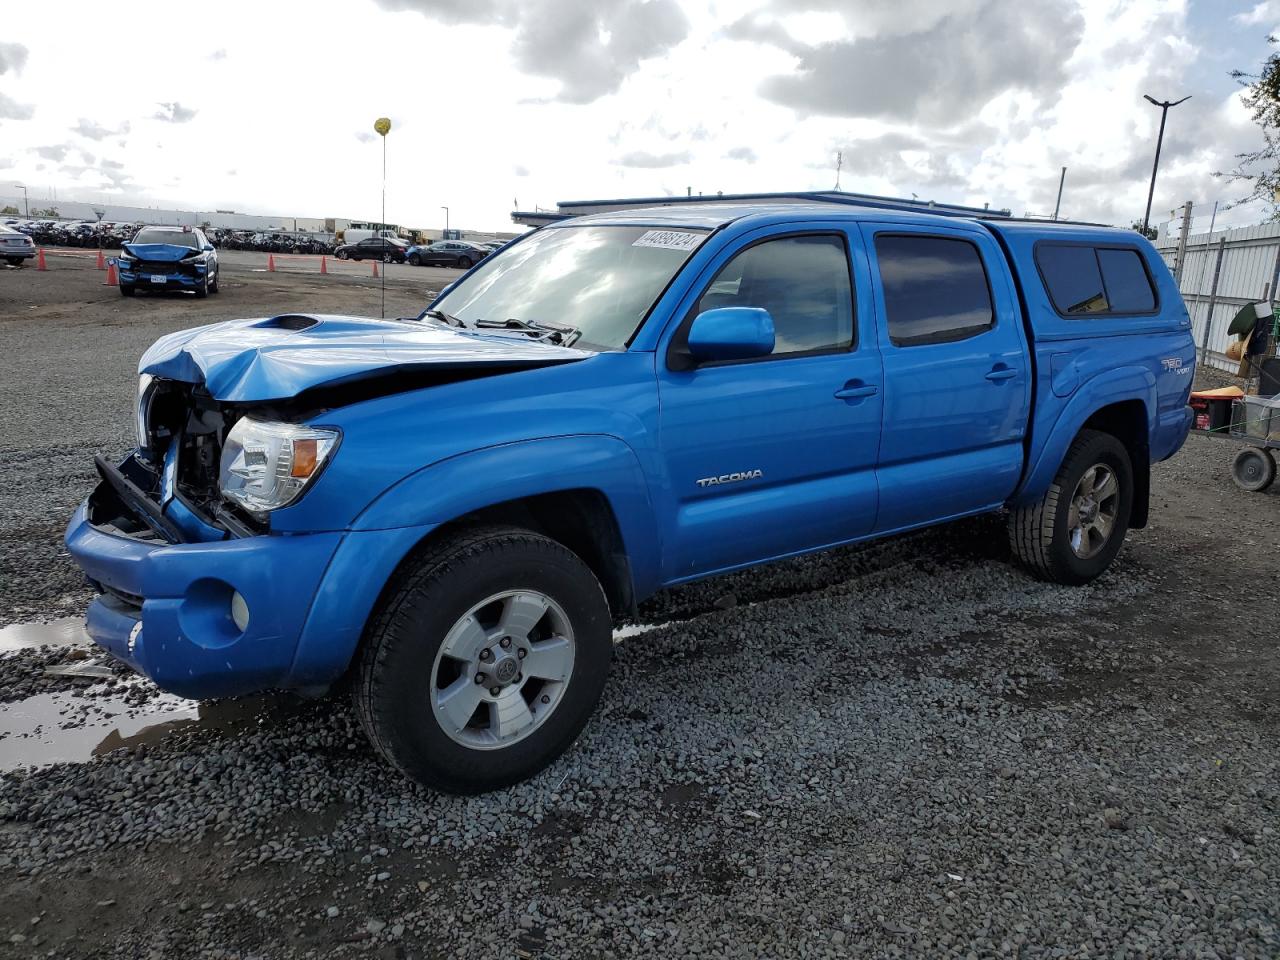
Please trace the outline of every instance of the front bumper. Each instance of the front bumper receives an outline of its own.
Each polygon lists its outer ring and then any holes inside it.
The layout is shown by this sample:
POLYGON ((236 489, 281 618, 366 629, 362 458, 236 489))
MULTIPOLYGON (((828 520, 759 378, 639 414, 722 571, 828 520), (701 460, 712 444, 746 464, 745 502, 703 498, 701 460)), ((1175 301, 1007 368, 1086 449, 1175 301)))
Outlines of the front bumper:
POLYGON ((65 533, 67 549, 102 594, 89 607, 86 626, 92 640, 170 692, 193 698, 232 696, 273 687, 297 686, 295 659, 312 605, 328 567, 345 535, 339 531, 288 536, 269 535, 207 542, 173 544, 129 534, 91 522, 92 496, 74 514, 65 533), (244 631, 238 628, 231 615, 231 599, 236 592, 243 596, 249 615, 244 631))
POLYGON ((184 263, 136 261, 127 265, 121 260, 117 260, 120 283, 157 289, 196 289, 204 284, 208 267, 203 261, 195 263, 184 263))

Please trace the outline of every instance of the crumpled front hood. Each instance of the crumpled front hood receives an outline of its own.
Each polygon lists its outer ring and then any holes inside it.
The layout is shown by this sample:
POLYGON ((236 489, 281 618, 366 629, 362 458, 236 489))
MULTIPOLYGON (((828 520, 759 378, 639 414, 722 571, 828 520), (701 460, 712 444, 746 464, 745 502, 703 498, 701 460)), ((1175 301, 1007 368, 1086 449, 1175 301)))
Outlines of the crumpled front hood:
POLYGON ((465 332, 434 323, 316 314, 237 320, 177 332, 159 339, 142 357, 138 372, 187 383, 202 383, 213 397, 224 402, 252 402, 285 399, 315 387, 337 385, 387 374, 419 370, 525 369, 585 359, 592 353, 507 335, 465 332))
POLYGON ((140 244, 124 243, 121 248, 125 253, 145 261, 158 262, 176 262, 190 255, 197 255, 201 251, 194 250, 190 247, 173 244, 150 243, 140 244))

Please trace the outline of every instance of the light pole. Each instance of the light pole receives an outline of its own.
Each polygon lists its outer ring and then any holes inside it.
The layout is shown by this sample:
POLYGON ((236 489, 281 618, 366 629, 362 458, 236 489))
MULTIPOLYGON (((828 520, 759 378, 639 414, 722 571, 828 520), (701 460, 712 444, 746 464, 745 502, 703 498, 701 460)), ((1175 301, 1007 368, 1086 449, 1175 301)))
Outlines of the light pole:
POLYGON ((445 219, 446 223, 445 228, 445 237, 447 240, 449 233, 449 206, 442 206, 441 208, 445 213, 445 219))
POLYGON ((1144 236, 1149 228, 1149 219, 1160 156, 1168 109, 1189 100, 1190 96, 1185 97, 1178 101, 1158 101, 1149 95, 1144 94, 1144 98, 1152 104, 1161 108, 1162 112, 1148 198, 1143 223, 1144 236))
MULTIPOLYGON (((383 241, 382 248, 386 250, 386 245, 385 231, 386 227, 385 214, 386 147, 386 137, 391 128, 391 120, 384 117, 376 120, 374 126, 375 131, 382 139, 382 198, 381 221, 378 235, 383 241)), ((389 258, 384 257, 384 268, 381 272, 381 317, 385 319, 385 290, 386 268, 389 264, 389 258)))
POLYGON ((16 187, 23 190, 24 194, 24 216, 29 219, 30 215, 29 210, 29 205, 28 188, 22 184, 13 184, 16 187))

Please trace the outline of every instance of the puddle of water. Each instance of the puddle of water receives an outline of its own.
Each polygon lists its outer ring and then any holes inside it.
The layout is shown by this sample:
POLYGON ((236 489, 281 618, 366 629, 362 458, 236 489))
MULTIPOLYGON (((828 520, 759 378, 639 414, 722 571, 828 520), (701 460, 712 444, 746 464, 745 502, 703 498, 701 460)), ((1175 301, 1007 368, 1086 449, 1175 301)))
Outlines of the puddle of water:
POLYGON ((91 643, 84 627, 83 617, 76 616, 63 618, 46 623, 20 623, 0 628, 0 653, 36 648, 43 645, 66 646, 91 643))
POLYGON ((156 744, 175 731, 195 727, 209 731, 231 732, 252 726, 282 703, 277 698, 249 697, 234 700, 199 702, 160 693, 141 705, 127 705, 122 696, 87 697, 76 692, 60 691, 32 696, 0 707, 0 771, 43 766, 61 762, 82 762, 119 748, 156 744))

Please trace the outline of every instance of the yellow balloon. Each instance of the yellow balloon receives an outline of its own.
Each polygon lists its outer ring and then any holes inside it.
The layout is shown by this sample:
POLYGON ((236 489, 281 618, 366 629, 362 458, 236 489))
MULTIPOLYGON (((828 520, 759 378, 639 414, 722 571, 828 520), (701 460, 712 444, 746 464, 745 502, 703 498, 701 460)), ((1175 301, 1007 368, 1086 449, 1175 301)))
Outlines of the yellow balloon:
POLYGON ((385 137, 391 128, 391 122, 389 118, 382 117, 376 120, 374 126, 375 131, 380 135, 385 137))

